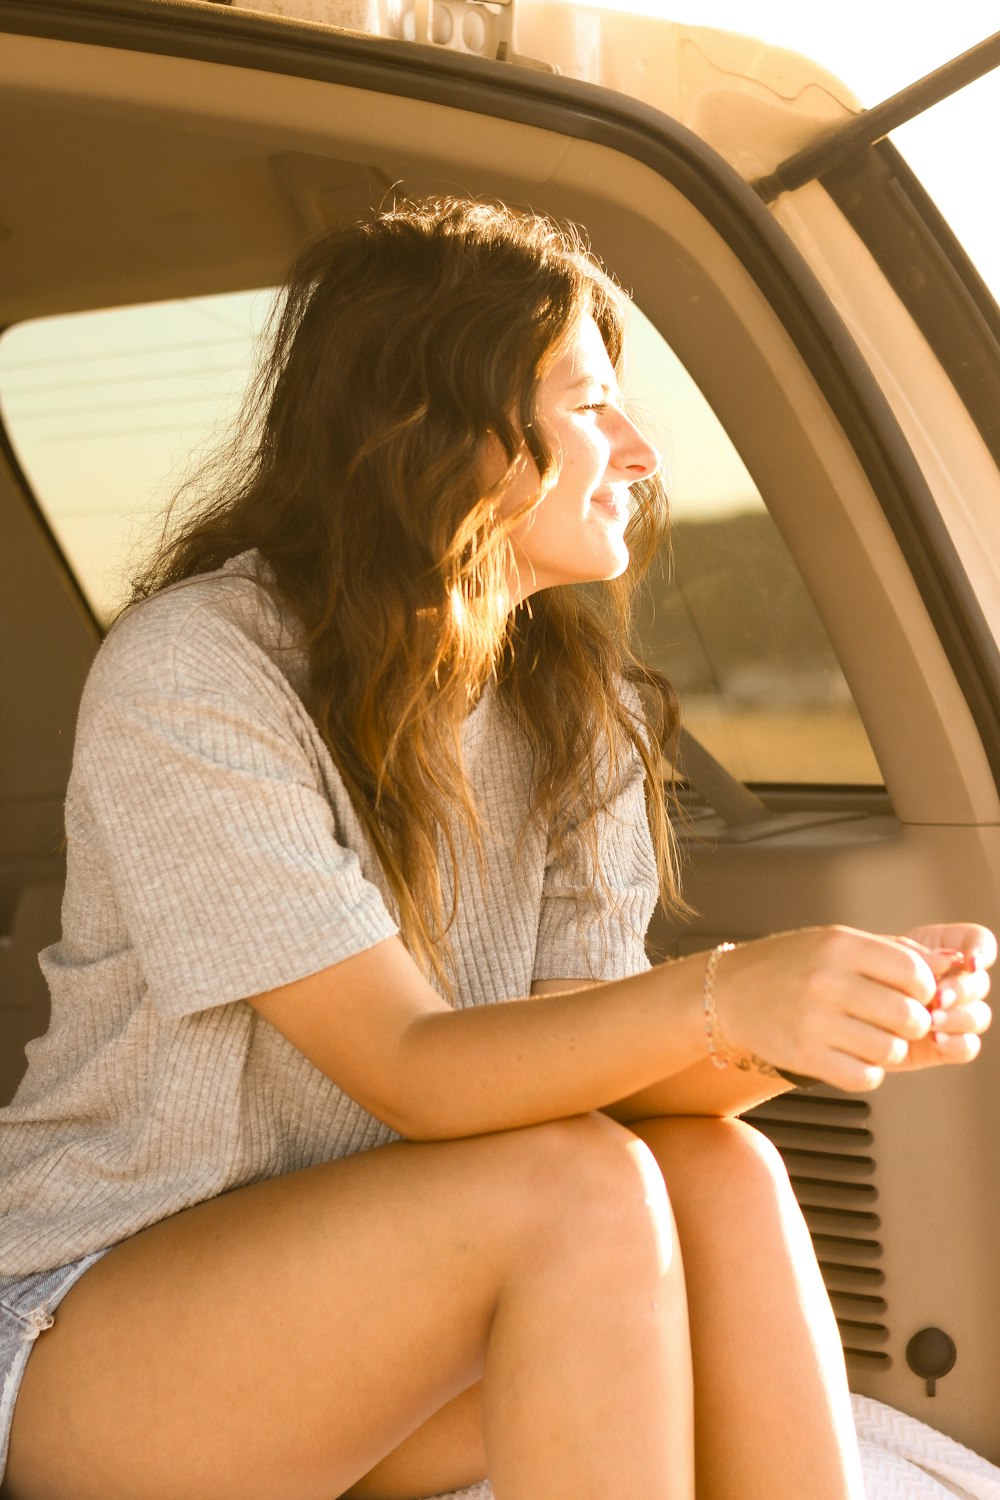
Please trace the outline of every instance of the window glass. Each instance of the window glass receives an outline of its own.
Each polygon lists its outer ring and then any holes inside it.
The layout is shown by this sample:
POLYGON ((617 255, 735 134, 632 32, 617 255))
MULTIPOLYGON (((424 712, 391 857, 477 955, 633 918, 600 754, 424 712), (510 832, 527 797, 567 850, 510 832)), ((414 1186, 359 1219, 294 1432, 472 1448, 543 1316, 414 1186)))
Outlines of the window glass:
POLYGON ((126 597, 129 572, 155 533, 157 516, 199 454, 222 433, 236 410, 251 366, 254 340, 273 303, 273 291, 262 291, 204 297, 40 319, 12 326, 0 337, 0 406, 9 438, 35 496, 97 617, 105 623, 126 597))
POLYGON ((870 744, 826 633, 802 581, 752 479, 704 397, 659 333, 637 309, 632 310, 625 388, 634 414, 662 452, 673 518, 673 577, 661 570, 651 577, 638 624, 645 656, 679 687, 686 725, 704 745, 740 779, 757 783, 876 785, 883 781, 870 744))
MULTIPOLYGON (((812 603, 745 467, 692 379, 648 320, 634 309, 625 387, 636 414, 664 455, 674 521, 675 579, 651 578, 639 627, 646 656, 677 683, 689 728, 737 777, 759 783, 877 784, 881 779, 853 702, 812 603)), ((9 436, 39 503, 98 618, 107 621, 126 596, 129 574, 157 534, 157 517, 188 471, 232 421, 251 367, 255 339, 273 305, 274 291, 264 290, 45 318, 14 326, 0 338, 0 401, 9 436)))

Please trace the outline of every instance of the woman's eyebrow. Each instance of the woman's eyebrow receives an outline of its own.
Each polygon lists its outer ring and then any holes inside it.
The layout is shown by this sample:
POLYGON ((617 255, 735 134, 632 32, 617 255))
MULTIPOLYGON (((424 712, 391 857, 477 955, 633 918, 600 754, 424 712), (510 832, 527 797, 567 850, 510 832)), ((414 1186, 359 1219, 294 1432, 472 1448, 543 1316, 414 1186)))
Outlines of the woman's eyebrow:
POLYGON ((611 386, 595 375, 584 375, 569 384, 567 388, 570 392, 596 386, 609 400, 620 400, 620 395, 617 386, 611 386))

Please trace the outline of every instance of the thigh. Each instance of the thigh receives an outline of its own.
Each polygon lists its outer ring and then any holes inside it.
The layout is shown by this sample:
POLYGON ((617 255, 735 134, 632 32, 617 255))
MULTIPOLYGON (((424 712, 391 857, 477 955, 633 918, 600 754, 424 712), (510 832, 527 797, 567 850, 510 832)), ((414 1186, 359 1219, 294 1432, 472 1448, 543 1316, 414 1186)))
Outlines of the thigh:
POLYGON ((18 1393, 26 1364, 39 1335, 52 1326, 54 1310, 78 1278, 106 1252, 98 1250, 62 1266, 21 1276, 5 1277, 0 1292, 0 1496, 7 1494, 1 1483, 6 1465, 10 1427, 18 1393))
MULTIPOLYGON (((243 1188, 164 1220, 108 1253, 69 1292, 29 1360, 14 1418, 5 1495, 20 1500, 106 1500, 109 1494, 159 1500, 328 1498, 340 1493, 478 1379, 503 1267, 524 1227, 536 1177, 538 1195, 548 1191, 550 1175, 538 1170, 536 1147, 556 1126, 434 1145, 401 1143, 243 1188)), ((457 1457, 453 1483, 469 1482, 471 1456, 457 1457)), ((467 1416, 453 1433, 474 1431, 467 1416)))
POLYGON ((808 1496, 813 1500, 862 1496, 863 1485, 839 1335, 806 1226, 778 1152, 762 1134, 738 1119, 662 1118, 632 1126, 653 1151, 669 1189, 685 1261, 694 1375, 699 1495, 808 1496))

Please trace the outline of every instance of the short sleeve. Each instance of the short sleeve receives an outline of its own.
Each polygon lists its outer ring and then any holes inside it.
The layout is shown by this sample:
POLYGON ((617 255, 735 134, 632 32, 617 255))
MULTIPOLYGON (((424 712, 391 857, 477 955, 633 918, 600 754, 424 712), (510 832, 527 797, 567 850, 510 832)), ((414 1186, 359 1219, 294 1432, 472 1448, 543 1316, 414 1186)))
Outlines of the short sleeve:
POLYGON ((578 979, 614 980, 650 968, 643 941, 658 896, 658 875, 646 811, 642 767, 637 755, 630 765, 620 791, 598 815, 599 878, 594 870, 591 853, 584 840, 570 833, 558 852, 550 852, 546 863, 533 980, 578 979))
POLYGON ((357 854, 339 841, 334 808, 326 794, 315 751, 295 719, 296 696, 242 660, 240 681, 233 692, 215 693, 167 679, 163 686, 129 683, 126 691, 103 692, 81 717, 74 774, 91 832, 155 1007, 165 1014, 183 1015, 262 992, 317 971, 374 945, 398 931, 377 888, 363 876, 357 854))

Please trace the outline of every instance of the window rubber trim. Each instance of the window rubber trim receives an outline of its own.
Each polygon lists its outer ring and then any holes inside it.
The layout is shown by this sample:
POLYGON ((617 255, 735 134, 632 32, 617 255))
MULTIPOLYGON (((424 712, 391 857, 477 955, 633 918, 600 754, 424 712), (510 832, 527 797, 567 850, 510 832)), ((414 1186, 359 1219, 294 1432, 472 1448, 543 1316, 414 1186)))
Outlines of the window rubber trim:
POLYGON ((970 414, 996 464, 1000 467, 1000 308, 957 236, 896 147, 885 139, 825 172, 818 180, 860 238, 931 347, 970 414))
POLYGON ((652 107, 596 85, 422 45, 331 30, 274 17, 169 0, 0 0, 0 30, 254 69, 420 100, 536 127, 605 146, 642 162, 679 190, 731 247, 785 328, 853 448, 902 551, 976 725, 995 782, 1000 788, 1000 653, 924 477, 881 390, 823 289, 754 191, 712 148, 683 126, 652 107))

